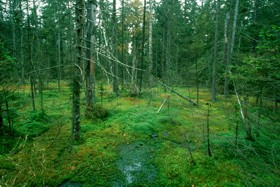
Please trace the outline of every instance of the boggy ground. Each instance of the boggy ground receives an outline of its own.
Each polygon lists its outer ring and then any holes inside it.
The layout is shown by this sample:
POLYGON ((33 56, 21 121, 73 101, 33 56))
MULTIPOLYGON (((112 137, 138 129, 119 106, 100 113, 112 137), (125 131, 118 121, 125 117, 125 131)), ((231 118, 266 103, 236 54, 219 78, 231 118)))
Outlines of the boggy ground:
MULTIPOLYGON (((5 186, 125 186, 244 186, 256 185, 264 186, 279 184, 279 140, 265 134, 268 130, 262 132, 259 140, 253 142, 245 139, 244 127, 241 122, 234 97, 224 102, 220 97, 218 102, 206 105, 209 101, 210 95, 206 89, 201 90, 199 107, 197 107, 159 87, 144 91, 140 98, 130 96, 124 90, 118 98, 109 92, 110 88, 106 87, 101 103, 100 95, 98 95, 98 105, 109 112, 106 118, 93 120, 82 117, 81 124, 81 140, 77 142, 71 141, 71 92, 66 83, 61 92, 57 91, 54 85, 50 84, 44 92, 44 111, 31 112, 29 96, 26 89, 19 90, 17 99, 9 104, 18 114, 14 121, 14 128, 17 133, 13 138, 6 136, 2 137, 0 161, 0 185, 5 186), (208 109, 209 109, 210 141, 212 157, 207 155, 207 135, 206 125, 208 109), (166 96, 170 96, 159 113, 157 112, 166 96), (238 139, 238 144, 236 144, 236 124, 239 124, 238 139)), ((180 93, 195 100, 196 94, 191 88, 174 88, 180 93)), ((269 126, 269 121, 263 120, 264 125, 269 126)), ((81 108, 85 108, 83 101, 81 108)), ((255 109, 252 105, 252 114, 255 109)))

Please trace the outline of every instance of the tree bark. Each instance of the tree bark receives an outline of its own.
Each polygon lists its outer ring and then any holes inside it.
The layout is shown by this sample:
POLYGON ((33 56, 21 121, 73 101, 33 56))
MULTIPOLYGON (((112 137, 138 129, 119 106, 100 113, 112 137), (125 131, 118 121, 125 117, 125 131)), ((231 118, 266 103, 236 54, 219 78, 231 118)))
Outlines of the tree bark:
MULTIPOLYGON (((113 0, 113 12, 112 16, 113 28, 112 43, 113 41, 113 53, 115 57, 117 53, 116 54, 117 50, 116 52, 117 47, 116 40, 117 28, 116 30, 117 25, 116 20, 116 0, 113 0)), ((112 67, 114 76, 113 77, 113 92, 117 95, 115 96, 119 96, 118 79, 118 66, 117 62, 112 61, 112 67)))
POLYGON ((198 61, 197 56, 195 62, 196 72, 196 76, 195 74, 196 78, 196 103, 197 101, 196 106, 199 106, 199 86, 200 82, 199 84, 198 71, 198 61))
POLYGON ((0 103, 0 131, 4 126, 3 113, 2 107, 2 103, 0 103))
POLYGON ((57 45, 58 49, 58 62, 57 67, 58 65, 57 70, 57 74, 58 86, 58 90, 60 93, 61 87, 61 35, 59 30, 58 35, 57 45))
POLYGON ((5 99, 6 109, 7 117, 9 129, 10 132, 12 132, 12 126, 10 112, 9 108, 8 99, 6 95, 5 94, 5 99))
POLYGON ((77 30, 76 28, 77 36, 77 41, 76 48, 77 52, 76 57, 76 63, 74 69, 73 91, 73 101, 72 122, 72 135, 75 141, 80 139, 80 92, 82 81, 82 68, 81 70, 82 62, 82 57, 83 53, 82 46, 83 35, 84 21, 84 0, 76 0, 76 24, 77 30))
POLYGON ((246 131, 247 138, 246 136, 247 139, 252 141, 253 140, 252 133, 252 128, 250 123, 248 119, 248 98, 246 95, 244 98, 244 119, 246 131))
POLYGON ((86 109, 89 113, 94 107, 96 102, 95 99, 95 82, 94 84, 95 76, 95 69, 93 61, 93 54, 92 56, 93 47, 92 43, 94 42, 93 30, 95 25, 96 17, 95 12, 96 14, 96 1, 94 0, 90 0, 88 1, 87 14, 88 27, 87 34, 87 38, 86 42, 87 44, 86 59, 87 57, 86 64, 85 72, 86 88, 86 109))
POLYGON ((170 55, 171 41, 171 31, 170 33, 171 28, 171 24, 170 15, 171 17, 170 8, 168 4, 167 17, 167 21, 166 25, 167 23, 166 30, 166 38, 165 55, 166 59, 164 60, 166 60, 165 64, 166 70, 165 68, 166 73, 166 77, 165 77, 167 81, 167 84, 170 85, 171 67, 170 57, 171 53, 170 55))
POLYGON ((44 111, 44 107, 43 103, 44 105, 43 94, 43 80, 41 75, 40 74, 39 81, 39 89, 40 99, 41 109, 42 113, 44 111))
MULTIPOLYGON (((28 34, 27 39, 28 37, 28 59, 31 67, 31 71, 34 71, 35 69, 33 62, 33 54, 31 36, 31 28, 29 12, 30 7, 29 6, 29 0, 27 0, 27 22, 28 26, 27 30, 28 34)), ((35 82, 33 73, 34 72, 30 73, 30 78, 29 76, 30 82, 30 90, 31 92, 32 106, 34 112, 36 110, 35 103, 35 82)))
POLYGON ((146 18, 146 0, 144 0, 144 5, 143 20, 142 35, 142 48, 141 63, 140 79, 139 90, 140 95, 142 90, 143 76, 143 71, 142 71, 144 67, 144 54, 145 38, 145 34, 146 18))
POLYGON ((16 39, 15 24, 14 8, 14 6, 15 2, 11 0, 9 1, 10 17, 11 24, 12 36, 12 54, 14 58, 16 55, 16 39))
POLYGON ((22 5, 22 1, 20 0, 19 4, 20 18, 20 55, 21 71, 21 80, 24 85, 25 81, 25 66, 23 54, 23 47, 24 49, 23 42, 23 14, 22 5))
POLYGON ((219 14, 220 4, 220 0, 216 0, 216 18, 215 29, 215 33, 214 50, 214 56, 212 78, 212 101, 216 101, 216 66, 218 59, 218 44, 219 28, 219 14))
POLYGON ((238 15, 239 1, 240 0, 236 0, 235 9, 233 25, 232 32, 231 41, 229 47, 229 54, 227 60, 225 76, 224 91, 224 95, 226 98, 229 94, 229 90, 228 90, 230 78, 230 70, 231 60, 233 52, 235 39, 236 28, 238 15))
POLYGON ((208 152, 208 156, 211 157, 212 155, 210 144, 210 130, 209 125, 210 111, 210 106, 212 105, 208 104, 207 119, 207 144, 208 152))
POLYGON ((223 64, 227 65, 226 64, 227 62, 227 58, 228 44, 228 39, 229 41, 228 34, 228 25, 230 17, 230 13, 228 11, 226 14, 224 29, 224 45, 223 60, 223 64))
MULTIPOLYGON (((125 65, 124 58, 124 18, 125 20, 124 15, 124 0, 122 0, 121 3, 122 8, 121 19, 121 25, 122 23, 121 30, 121 42, 122 40, 121 45, 122 45, 121 52, 121 57, 122 63, 124 63, 125 65)), ((122 89, 124 89, 124 83, 125 73, 124 69, 125 71, 124 67, 121 67, 121 81, 122 89)))
POLYGON ((136 69, 138 62, 138 54, 137 52, 138 50, 136 37, 134 35, 133 40, 134 38, 133 45, 134 45, 133 48, 133 58, 132 62, 131 77, 131 95, 136 96, 138 93, 136 83, 137 73, 136 69))
POLYGON ((149 25, 149 51, 148 55, 149 61, 148 71, 149 75, 149 86, 152 86, 152 83, 153 79, 151 75, 152 75, 153 63, 153 47, 152 43, 153 35, 153 0, 149 0, 149 12, 150 16, 149 25))

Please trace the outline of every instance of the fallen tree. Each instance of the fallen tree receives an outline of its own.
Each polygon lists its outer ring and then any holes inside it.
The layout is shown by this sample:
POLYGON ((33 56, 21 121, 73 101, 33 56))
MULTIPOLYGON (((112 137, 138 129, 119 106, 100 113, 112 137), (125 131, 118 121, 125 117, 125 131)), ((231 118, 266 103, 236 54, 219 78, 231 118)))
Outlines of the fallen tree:
POLYGON ((171 91, 170 92, 175 94, 184 99, 185 100, 186 100, 191 103, 195 106, 197 106, 197 103, 194 102, 189 98, 183 95, 176 91, 172 88, 165 84, 155 77, 151 75, 149 76, 151 76, 159 83, 167 89, 171 91))

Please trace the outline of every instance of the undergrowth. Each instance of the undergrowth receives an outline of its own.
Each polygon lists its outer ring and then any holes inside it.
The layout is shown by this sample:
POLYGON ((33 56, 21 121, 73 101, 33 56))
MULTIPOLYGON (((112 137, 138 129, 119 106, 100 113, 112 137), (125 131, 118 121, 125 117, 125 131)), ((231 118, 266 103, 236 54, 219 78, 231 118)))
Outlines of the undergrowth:
MULTIPOLYGON (((71 92, 65 83, 60 93, 55 88, 54 84, 50 83, 44 92, 44 99, 43 108, 32 111, 27 89, 23 89, 21 95, 10 103, 12 109, 17 114, 14 118, 14 132, 13 136, 9 134, 1 137, 0 171, 0 186, 59 186, 63 184, 82 186, 132 186, 138 184, 142 186, 262 186, 274 186, 279 183, 280 142, 277 134, 279 130, 278 125, 271 121, 278 116, 271 113, 269 117, 261 116, 260 122, 261 126, 253 125, 253 134, 256 140, 252 142, 245 139, 246 135, 244 126, 234 97, 222 101, 221 96, 217 102, 211 104, 208 90, 202 88, 200 98, 200 105, 196 107, 177 96, 163 90, 159 87, 147 90, 139 97, 131 97, 124 91, 120 92, 124 97, 116 97, 109 93, 109 87, 104 87, 104 93, 102 101, 97 97, 98 110, 87 114, 82 109, 81 128, 81 141, 73 142, 71 138, 71 92), (128 175, 121 171, 119 164, 126 154, 126 146, 136 145, 135 152, 142 152, 148 155, 146 164, 151 165, 155 179, 146 184, 139 181, 129 184, 125 182, 128 175), (207 131, 206 126, 208 111, 209 110, 210 143, 213 156, 209 157, 207 153, 207 131), (169 98, 160 110, 160 106, 166 98, 169 98), (149 152, 144 151, 143 147, 147 148, 149 152), (238 132, 235 131, 238 124, 238 132)), ((173 88, 186 96, 195 100, 195 90, 188 88, 173 88)), ((248 113, 256 116, 258 111, 253 104, 248 113)), ((81 108, 85 107, 84 98, 82 98, 81 108)), ((36 99, 36 103, 40 103, 39 95, 36 99)))

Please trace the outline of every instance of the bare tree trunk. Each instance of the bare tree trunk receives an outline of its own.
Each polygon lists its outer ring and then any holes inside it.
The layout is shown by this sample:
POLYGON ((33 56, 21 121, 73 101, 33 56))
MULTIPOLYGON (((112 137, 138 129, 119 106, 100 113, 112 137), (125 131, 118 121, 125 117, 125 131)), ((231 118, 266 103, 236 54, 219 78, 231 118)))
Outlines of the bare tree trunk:
POLYGON ((6 110, 7 116, 9 128, 9 131, 12 132, 12 126, 10 112, 9 108, 8 99, 6 95, 5 94, 5 98, 6 110))
POLYGON ((30 77, 30 87, 32 102, 32 106, 34 112, 36 110, 35 103, 35 82, 34 77, 32 74, 30 77))
POLYGON ((142 71, 144 67, 144 50, 145 34, 146 18, 146 0, 144 0, 144 5, 143 20, 142 35, 142 48, 141 63, 140 79, 139 90, 140 95, 142 90, 143 75, 143 71, 142 71))
POLYGON ((95 0, 90 0, 88 1, 87 14, 88 27, 87 34, 87 39, 86 41, 87 45, 86 58, 87 58, 85 71, 86 89, 86 109, 89 113, 92 110, 95 104, 95 86, 94 82, 95 78, 94 77, 95 75, 94 70, 95 70, 94 66, 92 53, 93 47, 92 42, 93 44, 94 40, 93 31, 96 19, 96 14, 95 16, 96 10, 96 4, 95 0))
POLYGON ((152 86, 153 77, 150 75, 152 75, 153 63, 153 47, 152 43, 153 35, 153 0, 149 0, 149 12, 150 16, 149 25, 149 55, 148 53, 149 61, 148 71, 149 75, 149 86, 152 86))
POLYGON ((260 124, 261 126, 260 122, 262 115, 263 99, 262 97, 263 93, 263 88, 261 85, 259 96, 258 95, 260 102, 259 101, 258 116, 257 125, 256 132, 256 136, 259 137, 260 135, 260 129, 261 127, 260 124))
POLYGON ((61 87, 61 35, 59 30, 58 32, 58 39, 57 43, 58 51, 58 63, 57 72, 58 88, 58 89, 60 93, 61 87))
MULTIPOLYGON (((122 35, 121 33, 121 39, 122 43, 121 41, 122 45, 121 43, 122 47, 121 54, 122 63, 126 63, 124 61, 124 18, 125 20, 124 15, 124 0, 121 0, 122 11, 121 16, 121 25, 122 23, 121 31, 122 35)), ((125 73, 124 69, 125 70, 123 66, 121 69, 121 81, 122 89, 124 89, 124 83, 125 73)))
POLYGON ((73 101, 72 122, 72 135, 75 140, 79 140, 80 138, 80 92, 82 81, 82 68, 81 70, 82 62, 82 57, 83 53, 82 46, 83 35, 84 21, 84 0, 76 0, 76 14, 77 40, 76 51, 77 49, 76 59, 76 63, 74 69, 73 91, 73 101))
POLYGON ((136 83, 137 73, 136 68, 138 63, 138 59, 137 55, 138 57, 137 50, 138 52, 136 37, 134 37, 133 48, 133 55, 131 75, 131 95, 136 96, 138 93, 136 83))
MULTIPOLYGON (((116 26, 117 28, 116 19, 116 0, 113 0, 113 12, 112 16, 113 28, 113 34, 112 38, 113 46, 113 53, 115 57, 117 53, 116 48, 117 50, 116 37, 117 31, 116 26)), ((115 96, 119 96, 118 79, 118 64, 116 62, 112 61, 112 67, 114 76, 113 79, 113 92, 117 95, 115 96)))
POLYGON ((167 84, 170 85, 171 68, 170 70, 171 67, 170 57, 171 53, 170 55, 171 41, 171 36, 170 29, 171 25, 170 24, 170 20, 167 20, 167 30, 166 35, 167 33, 166 40, 166 60, 165 58, 166 62, 166 74, 167 84))
POLYGON ((0 130, 3 128, 4 124, 3 116, 2 103, 0 103, 0 130))
POLYGON ((229 41, 228 34, 228 25, 230 17, 230 13, 228 12, 227 12, 225 20, 224 31, 224 45, 223 60, 223 64, 227 65, 226 64, 227 62, 226 63, 227 58, 228 44, 228 39, 229 41))
POLYGON ((21 70, 21 76, 22 82, 24 85, 25 81, 25 67, 23 55, 23 16, 22 5, 22 1, 20 0, 19 4, 20 14, 20 54, 21 70))
POLYGON ((15 2, 11 0, 9 1, 10 17, 11 24, 12 36, 12 54, 14 58, 16 54, 16 39, 15 26, 14 11, 14 6, 15 2))
POLYGON ((44 111, 43 100, 43 82, 42 77, 40 74, 39 81, 39 91, 40 97, 41 111, 43 112, 44 111))
POLYGON ((210 144, 210 132, 209 123, 210 113, 210 109, 211 105, 209 104, 208 104, 207 119, 207 144, 208 152, 208 156, 211 157, 212 155, 210 144))
POLYGON ((199 85, 198 70, 198 61, 196 56, 195 67, 196 65, 196 105, 199 106, 199 85))
MULTIPOLYGON (((33 62, 32 44, 31 37, 31 28, 29 12, 29 0, 27 0, 27 13, 28 31, 28 37, 27 35, 28 41, 28 58, 31 68, 32 68, 31 71, 34 71, 35 69, 33 62)), ((31 92, 32 106, 34 112, 36 110, 35 105, 35 87, 34 72, 31 72, 30 75, 29 80, 30 78, 30 90, 31 92)))
POLYGON ((216 66, 218 58, 218 45, 219 29, 219 14, 220 4, 220 0, 216 0, 216 18, 215 29, 215 33, 214 50, 214 56, 212 78, 212 101, 216 101, 216 66))
POLYGON ((244 98, 244 117, 245 123, 246 133, 247 137, 246 137, 247 139, 252 141, 253 140, 252 131, 252 127, 248 119, 248 98, 246 95, 244 98))
POLYGON ((226 98, 229 94, 229 90, 228 90, 230 78, 230 70, 231 60, 233 53, 235 38, 236 29, 238 14, 239 0, 236 0, 235 9, 233 25, 232 32, 231 41, 229 47, 229 53, 226 66, 225 78, 224 89, 224 95, 226 98))
POLYGON ((165 31, 162 35, 162 39, 161 43, 162 47, 161 50, 159 47, 159 49, 161 52, 161 56, 159 70, 160 74, 159 72, 159 76, 164 80, 166 79, 166 54, 165 56, 166 52, 166 37, 167 39, 166 35, 166 31, 167 31, 165 27, 165 31))

